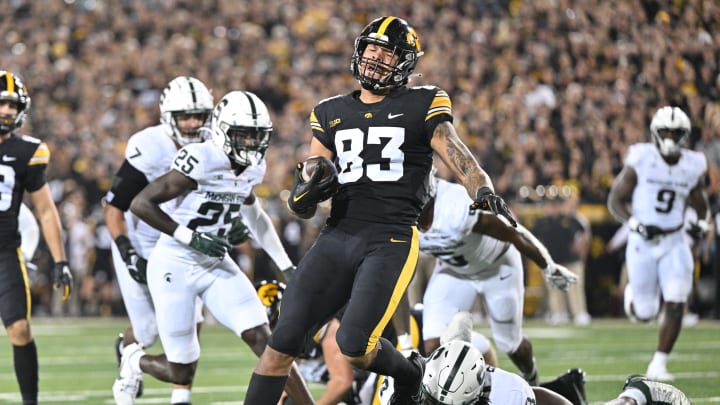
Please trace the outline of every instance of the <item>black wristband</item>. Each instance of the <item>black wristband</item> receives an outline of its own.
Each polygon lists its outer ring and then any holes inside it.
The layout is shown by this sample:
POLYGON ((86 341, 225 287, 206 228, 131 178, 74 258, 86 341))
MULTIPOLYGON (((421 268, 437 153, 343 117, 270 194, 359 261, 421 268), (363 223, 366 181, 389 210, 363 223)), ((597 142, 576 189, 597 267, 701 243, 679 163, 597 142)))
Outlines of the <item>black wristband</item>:
POLYGON ((489 187, 488 186, 484 186, 479 189, 478 190, 476 196, 476 201, 480 199, 483 196, 490 195, 494 195, 494 194, 493 190, 489 187))

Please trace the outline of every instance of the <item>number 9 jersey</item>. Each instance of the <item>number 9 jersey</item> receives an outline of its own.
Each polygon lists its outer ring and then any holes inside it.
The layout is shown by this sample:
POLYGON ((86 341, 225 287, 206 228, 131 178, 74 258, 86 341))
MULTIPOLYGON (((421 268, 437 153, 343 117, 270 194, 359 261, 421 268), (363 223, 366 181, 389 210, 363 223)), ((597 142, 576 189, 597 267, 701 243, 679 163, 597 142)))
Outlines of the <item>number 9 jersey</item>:
POLYGON ((664 229, 672 229, 681 227, 684 223, 684 215, 688 197, 692 189, 696 187, 703 178, 707 170, 707 162, 703 153, 682 148, 680 160, 674 165, 667 164, 653 143, 641 143, 630 146, 624 164, 634 169, 637 175, 637 184, 632 195, 632 215, 643 225, 654 225, 664 229))
POLYGON ((381 102, 366 104, 359 100, 359 91, 321 101, 311 113, 310 122, 314 137, 335 154, 335 162, 338 167, 339 191, 332 199, 331 219, 351 218, 363 221, 414 225, 427 198, 426 180, 432 164, 433 151, 430 142, 437 125, 445 121, 452 121, 451 100, 446 92, 434 86, 398 88, 387 95, 381 102))

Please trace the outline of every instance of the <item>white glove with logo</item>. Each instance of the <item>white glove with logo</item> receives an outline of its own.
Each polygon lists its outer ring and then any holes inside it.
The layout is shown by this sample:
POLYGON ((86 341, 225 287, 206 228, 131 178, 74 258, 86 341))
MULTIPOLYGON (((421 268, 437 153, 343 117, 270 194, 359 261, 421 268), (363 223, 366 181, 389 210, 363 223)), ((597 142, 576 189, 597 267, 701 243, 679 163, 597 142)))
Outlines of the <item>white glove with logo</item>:
POLYGON ((577 275, 572 272, 565 267, 556 263, 550 262, 546 268, 542 269, 543 275, 547 283, 563 291, 567 291, 570 285, 577 283, 577 275))

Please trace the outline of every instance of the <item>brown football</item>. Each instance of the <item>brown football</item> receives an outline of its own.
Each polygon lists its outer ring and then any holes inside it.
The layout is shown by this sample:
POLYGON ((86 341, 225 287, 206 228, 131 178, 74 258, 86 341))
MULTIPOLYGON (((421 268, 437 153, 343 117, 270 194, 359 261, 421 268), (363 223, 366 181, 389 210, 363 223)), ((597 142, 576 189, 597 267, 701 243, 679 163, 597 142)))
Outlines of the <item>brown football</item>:
POLYGON ((315 172, 319 168, 324 171, 321 177, 321 181, 329 178, 333 176, 337 176, 337 170, 333 162, 331 162, 328 158, 321 156, 311 156, 306 159, 303 163, 303 167, 302 174, 303 181, 307 181, 312 177, 315 172))

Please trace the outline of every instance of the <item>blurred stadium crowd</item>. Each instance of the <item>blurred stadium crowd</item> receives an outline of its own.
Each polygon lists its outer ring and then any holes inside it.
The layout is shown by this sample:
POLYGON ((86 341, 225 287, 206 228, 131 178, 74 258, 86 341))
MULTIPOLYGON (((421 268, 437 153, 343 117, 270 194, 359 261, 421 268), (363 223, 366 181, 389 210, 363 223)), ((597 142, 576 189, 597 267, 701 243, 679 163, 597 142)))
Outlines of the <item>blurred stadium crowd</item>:
MULTIPOLYGON (((268 155, 268 173, 258 195, 266 198, 267 211, 275 216, 292 258, 297 259, 314 238, 319 222, 295 222, 284 207, 283 197, 310 133, 307 118, 316 101, 356 88, 348 68, 354 36, 369 20, 381 15, 405 16, 418 31, 424 52, 411 85, 436 84, 452 95, 456 128, 494 180, 496 189, 523 216, 523 207, 539 201, 536 185, 569 185, 580 194, 580 203, 604 205, 610 185, 630 144, 647 139, 649 118, 660 105, 680 105, 693 120, 693 147, 705 151, 712 169, 707 191, 715 197, 720 181, 715 173, 720 165, 720 3, 704 0, 535 0, 369 0, 361 1, 307 0, 76 0, 50 1, 10 0, 0 16, 1 67, 24 77, 34 103, 22 131, 46 140, 52 152, 49 180, 67 232, 70 261, 80 283, 81 299, 68 307, 54 306, 43 269, 49 268, 47 255, 37 254, 38 271, 34 276, 35 312, 78 315, 122 312, 119 294, 114 288, 108 251, 110 240, 102 226, 101 201, 123 156, 125 142, 132 133, 159 120, 158 95, 168 81, 178 75, 193 75, 206 83, 216 97, 236 88, 257 93, 271 107, 275 133, 268 155)), ((248 246, 238 260, 254 260, 255 268, 271 265, 248 246)))

